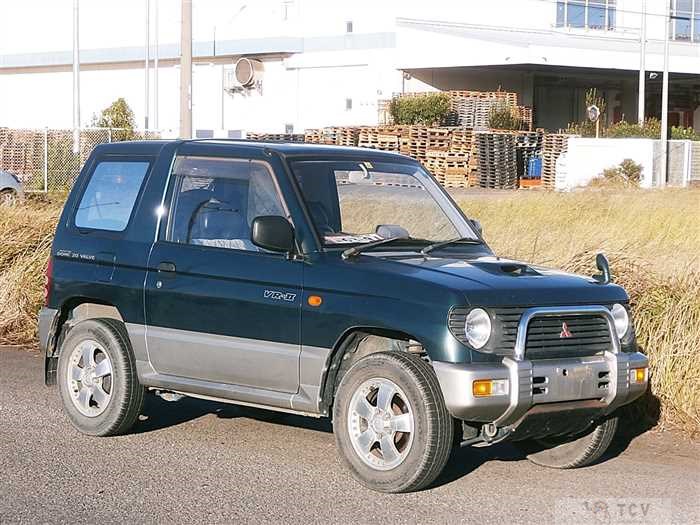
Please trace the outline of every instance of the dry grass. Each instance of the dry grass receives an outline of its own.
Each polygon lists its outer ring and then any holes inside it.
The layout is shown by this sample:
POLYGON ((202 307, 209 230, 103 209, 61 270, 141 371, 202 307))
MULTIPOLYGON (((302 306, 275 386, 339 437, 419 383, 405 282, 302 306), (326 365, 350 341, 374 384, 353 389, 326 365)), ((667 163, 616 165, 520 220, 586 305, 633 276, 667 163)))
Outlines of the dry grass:
MULTIPOLYGON (((616 282, 625 286, 631 296, 639 342, 650 358, 652 394, 637 404, 637 413, 655 420, 660 402, 660 424, 700 433, 700 191, 627 191, 610 193, 592 190, 573 194, 526 192, 481 195, 457 194, 456 199, 469 215, 482 221, 488 243, 501 255, 589 274, 594 273, 594 254, 599 251, 608 253, 616 282)), ((60 204, 31 201, 17 208, 0 208, 0 344, 28 344, 33 343, 37 312, 43 299, 43 273, 60 204)), ((426 223, 426 216, 406 205, 400 212, 407 222, 426 223)), ((362 219, 374 223, 376 210, 366 202, 362 219)))
POLYGON ((30 200, 24 205, 13 207, 0 207, 0 344, 27 344, 33 342, 34 338, 38 311, 43 301, 43 293, 44 275, 54 231, 60 211, 60 204, 46 200, 42 201, 30 200))

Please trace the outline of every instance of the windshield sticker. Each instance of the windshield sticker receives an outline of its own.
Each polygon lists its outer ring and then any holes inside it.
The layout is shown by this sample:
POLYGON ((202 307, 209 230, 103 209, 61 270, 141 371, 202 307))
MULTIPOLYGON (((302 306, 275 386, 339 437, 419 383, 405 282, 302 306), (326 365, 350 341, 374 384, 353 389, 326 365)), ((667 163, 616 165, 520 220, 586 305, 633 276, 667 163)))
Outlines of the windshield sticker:
POLYGON ((364 234, 362 235, 340 235, 324 236, 324 240, 329 244, 343 244, 366 243, 377 241, 384 238, 377 234, 364 234))

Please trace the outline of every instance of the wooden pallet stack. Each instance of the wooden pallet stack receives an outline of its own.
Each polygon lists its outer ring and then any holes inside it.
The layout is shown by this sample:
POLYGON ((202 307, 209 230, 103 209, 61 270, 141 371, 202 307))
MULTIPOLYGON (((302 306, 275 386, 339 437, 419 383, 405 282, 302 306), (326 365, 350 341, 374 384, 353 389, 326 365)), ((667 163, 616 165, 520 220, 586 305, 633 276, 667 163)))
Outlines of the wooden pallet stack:
POLYGON ((264 141, 281 142, 305 142, 306 134, 264 133, 248 132, 245 137, 250 140, 264 141))
POLYGON ((448 188, 467 188, 474 184, 475 182, 470 165, 470 155, 461 155, 450 152, 445 158, 445 163, 444 186, 448 188))
POLYGON ((448 160, 448 164, 446 174, 446 184, 449 187, 470 187, 478 185, 478 179, 477 175, 478 163, 474 143, 474 134, 473 130, 461 128, 461 129, 452 129, 450 146, 449 150, 452 158, 448 160))
POLYGON ((475 141, 478 153, 478 185, 482 188, 488 188, 509 189, 516 188, 518 183, 517 174, 515 138, 513 134, 501 133, 480 132, 475 134, 475 141))
POLYGON ((421 162, 425 162, 427 157, 428 141, 428 128, 423 126, 409 126, 405 133, 400 138, 400 153, 410 156, 421 162))
POLYGON ((532 107, 526 106, 516 106, 516 114, 521 122, 521 129, 527 131, 533 131, 533 112, 532 107))
POLYGON ((488 129, 490 114, 493 108, 503 104, 515 108, 517 105, 517 93, 505 92, 500 91, 492 92, 458 91, 450 91, 451 103, 451 110, 458 115, 458 125, 469 128, 478 129, 488 129))
POLYGON ((358 146, 386 151, 390 151, 399 152, 400 141, 399 140, 399 134, 391 128, 373 127, 365 127, 359 129, 358 140, 358 146))
POLYGON ((559 156, 567 151, 568 140, 571 135, 563 134, 545 134, 542 143, 542 186, 548 189, 554 189, 556 180, 556 164, 559 156))
POLYGON ((446 152, 449 150, 451 139, 451 131, 446 128, 427 128, 427 152, 446 152))
POLYGON ((44 132, 26 129, 16 129, 0 128, 0 170, 6 171, 18 176, 23 180, 30 178, 33 173, 43 169, 44 151, 44 132))
POLYGON ((342 127, 338 128, 335 128, 334 144, 344 146, 356 146, 358 141, 359 129, 351 127, 342 127))
POLYGON ((304 135, 304 142, 308 143, 312 143, 319 144, 323 143, 324 138, 322 129, 306 129, 304 135))
POLYGON ((447 165, 445 156, 440 154, 442 152, 428 152, 424 161, 423 162, 424 167, 437 179, 440 184, 444 185, 447 165))

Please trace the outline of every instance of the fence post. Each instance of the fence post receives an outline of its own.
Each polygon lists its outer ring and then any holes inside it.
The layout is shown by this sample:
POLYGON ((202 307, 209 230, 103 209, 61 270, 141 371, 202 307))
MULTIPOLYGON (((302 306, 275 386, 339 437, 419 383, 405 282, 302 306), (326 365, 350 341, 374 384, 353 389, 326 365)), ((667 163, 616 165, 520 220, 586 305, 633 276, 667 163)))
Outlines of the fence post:
POLYGON ((43 169, 44 181, 44 193, 48 193, 48 128, 44 128, 44 165, 43 169))
POLYGON ((108 143, 111 143, 112 141, 112 127, 108 128, 108 143))

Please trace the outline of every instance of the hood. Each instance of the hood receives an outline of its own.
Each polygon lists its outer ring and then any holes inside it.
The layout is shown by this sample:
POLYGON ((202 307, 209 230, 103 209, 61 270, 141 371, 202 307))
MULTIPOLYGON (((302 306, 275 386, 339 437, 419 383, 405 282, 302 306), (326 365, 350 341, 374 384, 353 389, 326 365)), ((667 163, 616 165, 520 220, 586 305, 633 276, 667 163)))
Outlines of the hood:
POLYGON ((419 279, 437 281, 454 289, 462 291, 471 305, 492 306, 531 306, 593 304, 604 304, 627 301, 628 297, 623 288, 613 284, 601 284, 592 278, 532 265, 517 261, 488 256, 467 259, 463 258, 410 256, 404 257, 378 258, 387 264, 386 271, 395 264, 407 266, 414 270, 412 276, 419 279))

